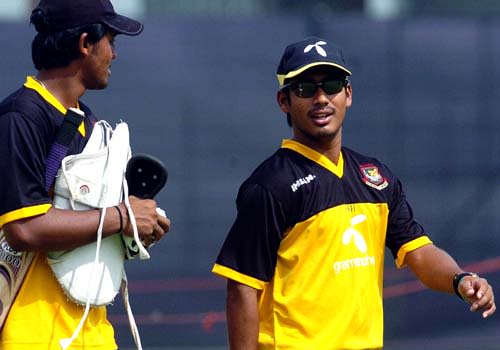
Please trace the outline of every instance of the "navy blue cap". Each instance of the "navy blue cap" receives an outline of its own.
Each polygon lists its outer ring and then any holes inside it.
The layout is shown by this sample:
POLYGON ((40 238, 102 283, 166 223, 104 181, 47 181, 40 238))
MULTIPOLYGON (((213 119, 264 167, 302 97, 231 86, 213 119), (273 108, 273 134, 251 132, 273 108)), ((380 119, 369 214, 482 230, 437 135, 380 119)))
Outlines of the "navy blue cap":
POLYGON ((284 85, 285 80, 296 76, 312 67, 323 65, 335 67, 350 76, 352 73, 347 67, 344 59, 342 49, 326 40, 316 37, 310 37, 287 46, 279 64, 277 71, 277 76, 280 86, 284 85))
POLYGON ((48 18, 48 30, 52 33, 80 26, 100 23, 105 25, 118 33, 133 36, 140 34, 143 29, 143 24, 128 17, 117 14, 109 0, 40 0, 39 5, 32 11, 41 10, 48 18))

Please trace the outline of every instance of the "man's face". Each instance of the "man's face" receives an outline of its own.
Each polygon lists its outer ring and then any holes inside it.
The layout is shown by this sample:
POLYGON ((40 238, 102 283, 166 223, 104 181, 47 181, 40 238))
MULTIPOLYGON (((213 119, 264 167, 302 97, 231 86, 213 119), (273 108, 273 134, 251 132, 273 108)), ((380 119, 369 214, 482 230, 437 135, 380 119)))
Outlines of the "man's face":
POLYGON ((336 140, 340 143, 341 135, 341 130, 347 108, 351 106, 352 102, 352 89, 350 84, 341 88, 339 92, 329 94, 320 87, 310 96, 297 96, 298 90, 293 88, 301 85, 296 83, 323 83, 328 81, 345 80, 344 76, 338 74, 338 70, 320 66, 308 70, 291 80, 292 85, 289 89, 288 98, 284 91, 278 92, 278 102, 282 111, 290 114, 293 129, 294 139, 310 147, 315 148, 320 145, 336 140))
POLYGON ((87 89, 103 89, 107 87, 109 78, 111 74, 111 70, 110 69, 112 61, 116 58, 116 54, 114 50, 114 33, 108 32, 102 39, 94 44, 89 44, 90 54, 86 60, 83 72, 84 72, 83 80, 87 89))

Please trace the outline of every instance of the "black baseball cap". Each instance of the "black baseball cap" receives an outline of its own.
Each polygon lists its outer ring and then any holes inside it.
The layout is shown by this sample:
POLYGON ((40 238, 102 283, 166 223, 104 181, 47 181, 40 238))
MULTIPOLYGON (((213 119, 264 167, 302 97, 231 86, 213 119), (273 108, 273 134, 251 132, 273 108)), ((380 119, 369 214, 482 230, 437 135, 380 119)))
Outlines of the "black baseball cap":
POLYGON ((80 26, 98 23, 104 24, 118 33, 133 36, 140 34, 143 29, 143 24, 128 17, 117 14, 114 10, 113 6, 109 0, 40 0, 39 5, 32 11, 41 10, 48 18, 48 30, 51 32, 56 32, 80 26))
POLYGON ((313 67, 322 65, 331 66, 338 69, 342 72, 349 76, 353 73, 346 67, 342 49, 324 39, 316 37, 310 37, 301 41, 293 43, 287 46, 282 57, 277 70, 277 76, 280 86, 284 86, 285 80, 299 75, 308 69, 313 67))

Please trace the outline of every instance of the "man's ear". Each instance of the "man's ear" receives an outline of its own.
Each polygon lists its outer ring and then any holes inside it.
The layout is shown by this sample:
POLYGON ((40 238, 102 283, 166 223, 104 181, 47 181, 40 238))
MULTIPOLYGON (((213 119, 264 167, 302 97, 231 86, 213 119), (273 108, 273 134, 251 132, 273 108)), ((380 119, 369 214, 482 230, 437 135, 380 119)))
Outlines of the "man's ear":
POLYGON ((277 101, 280 108, 284 113, 289 113, 290 109, 290 103, 288 95, 283 91, 281 90, 280 89, 277 93, 277 101))
POLYGON ((84 32, 86 33, 82 33, 79 39, 79 51, 85 56, 89 55, 90 51, 90 47, 88 40, 88 33, 84 32))
POLYGON ((346 98, 346 105, 347 107, 351 107, 352 103, 352 87, 350 83, 348 83, 345 88, 346 98))

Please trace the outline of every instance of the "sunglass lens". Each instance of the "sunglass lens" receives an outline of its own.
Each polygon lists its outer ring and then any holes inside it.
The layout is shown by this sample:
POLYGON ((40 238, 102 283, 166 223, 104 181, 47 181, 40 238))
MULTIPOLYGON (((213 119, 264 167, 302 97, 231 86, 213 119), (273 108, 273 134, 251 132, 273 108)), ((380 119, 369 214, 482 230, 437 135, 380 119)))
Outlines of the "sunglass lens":
POLYGON ((291 90, 294 92, 297 97, 308 98, 313 97, 320 86, 324 92, 329 95, 335 94, 340 92, 345 84, 345 82, 341 80, 328 80, 330 81, 325 81, 321 83, 305 82, 297 82, 290 85, 291 90))
POLYGON ((316 84, 311 82, 300 82, 291 86, 291 87, 294 92, 298 97, 309 98, 313 96, 318 88, 316 84))
POLYGON ((344 82, 339 80, 330 80, 332 81, 327 81, 322 84, 322 87, 326 94, 335 94, 341 91, 344 85, 344 82))

